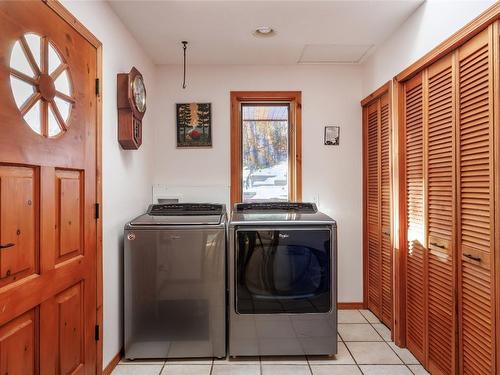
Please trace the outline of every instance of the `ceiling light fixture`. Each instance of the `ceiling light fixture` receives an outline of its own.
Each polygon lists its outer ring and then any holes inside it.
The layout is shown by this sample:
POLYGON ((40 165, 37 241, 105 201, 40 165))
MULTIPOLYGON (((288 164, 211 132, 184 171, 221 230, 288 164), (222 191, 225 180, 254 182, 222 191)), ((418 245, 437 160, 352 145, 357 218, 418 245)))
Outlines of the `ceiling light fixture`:
POLYGON ((267 37, 274 36, 276 33, 274 29, 268 26, 263 26, 256 28, 256 29, 253 33, 254 36, 263 37, 267 37))

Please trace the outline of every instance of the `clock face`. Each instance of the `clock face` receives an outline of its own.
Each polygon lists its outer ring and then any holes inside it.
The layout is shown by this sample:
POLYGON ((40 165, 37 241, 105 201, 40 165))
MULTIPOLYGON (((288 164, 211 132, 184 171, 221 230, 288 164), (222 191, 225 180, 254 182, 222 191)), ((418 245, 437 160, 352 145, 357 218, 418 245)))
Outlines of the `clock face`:
POLYGON ((133 99, 136 107, 138 111, 142 113, 145 112, 146 108, 146 92, 142 76, 136 75, 132 83, 132 89, 133 99))

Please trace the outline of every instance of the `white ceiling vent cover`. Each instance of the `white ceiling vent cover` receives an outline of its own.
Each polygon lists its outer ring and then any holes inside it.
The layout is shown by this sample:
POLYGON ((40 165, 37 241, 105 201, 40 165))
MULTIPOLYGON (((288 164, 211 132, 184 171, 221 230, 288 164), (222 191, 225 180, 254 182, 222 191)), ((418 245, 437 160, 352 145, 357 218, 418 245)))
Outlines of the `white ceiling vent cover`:
POLYGON ((298 61, 299 64, 340 64, 359 63, 366 54, 372 47, 374 45, 352 45, 330 44, 306 44, 298 61))

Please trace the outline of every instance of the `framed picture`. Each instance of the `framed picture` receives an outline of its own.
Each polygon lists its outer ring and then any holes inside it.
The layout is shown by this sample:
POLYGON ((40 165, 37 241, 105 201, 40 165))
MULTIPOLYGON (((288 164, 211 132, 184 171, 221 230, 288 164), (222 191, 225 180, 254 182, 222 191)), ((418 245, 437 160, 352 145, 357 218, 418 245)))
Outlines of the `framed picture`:
POLYGON ((325 126, 324 137, 324 145, 339 145, 340 127, 338 126, 325 126))
POLYGON ((176 121, 177 147, 185 148, 196 147, 212 147, 211 103, 182 103, 180 104, 176 104, 176 121))

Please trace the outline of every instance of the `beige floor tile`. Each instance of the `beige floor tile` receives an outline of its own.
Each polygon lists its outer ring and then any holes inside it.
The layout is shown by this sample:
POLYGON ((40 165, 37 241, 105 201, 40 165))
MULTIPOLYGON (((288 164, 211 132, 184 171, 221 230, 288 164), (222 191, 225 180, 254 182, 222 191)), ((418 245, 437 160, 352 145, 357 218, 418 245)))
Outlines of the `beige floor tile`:
POLYGON ((412 375, 411 371, 407 367, 403 365, 359 365, 364 375, 388 375, 386 374, 395 375, 412 375))
POLYGON ((111 375, 159 375, 162 369, 163 365, 147 365, 143 364, 133 365, 127 365, 120 364, 115 367, 111 375))
POLYGON ((214 364, 221 365, 241 364, 245 365, 252 364, 260 364, 260 360, 258 356, 253 356, 229 357, 229 356, 224 359, 220 359, 216 358, 214 360, 214 364))
POLYGON ((361 313, 357 310, 339 310, 338 313, 338 323, 368 323, 368 322, 361 313))
POLYGON ((184 358, 186 359, 180 358, 170 358, 166 360, 166 364, 174 364, 193 365, 212 364, 213 362, 213 358, 184 358))
POLYGON ((389 328, 382 323, 373 323, 372 325, 375 329, 382 337, 385 341, 391 341, 391 332, 389 328))
POLYGON ((429 374, 424 368, 422 365, 408 365, 413 374, 418 375, 429 375, 429 374))
POLYGON ((212 370, 211 375, 260 375, 260 365, 253 364, 243 365, 222 365, 214 364, 212 370))
POLYGON ((339 332, 344 342, 357 341, 366 341, 364 342, 373 341, 383 341, 383 340, 374 328, 369 324, 339 324, 338 327, 339 332))
POLYGON ((369 310, 359 310, 362 315, 371 323, 381 323, 379 319, 369 310))
POLYGON ((388 342, 391 347, 405 364, 410 364, 419 365, 420 363, 413 355, 409 350, 404 348, 400 348, 393 342, 388 342))
POLYGON ((308 356, 307 358, 310 365, 330 365, 351 364, 355 364, 354 360, 347 349, 346 345, 340 341, 338 344, 338 353, 334 356, 308 356))
POLYGON ((287 364, 288 365, 307 365, 307 360, 305 356, 262 356, 261 359, 261 363, 264 364, 278 364, 283 365, 287 364))
POLYGON ((392 350, 387 343, 383 342, 348 342, 346 344, 349 350, 358 364, 402 364, 402 362, 392 350))
POLYGON ((262 375, 312 375, 308 365, 297 365, 275 364, 266 364, 262 363, 262 375))
POLYGON ((356 365, 311 365, 311 368, 313 375, 363 375, 359 369, 356 365))
POLYGON ((207 364, 203 365, 194 365, 178 364, 173 365, 165 365, 160 375, 210 375, 212 365, 207 364))

